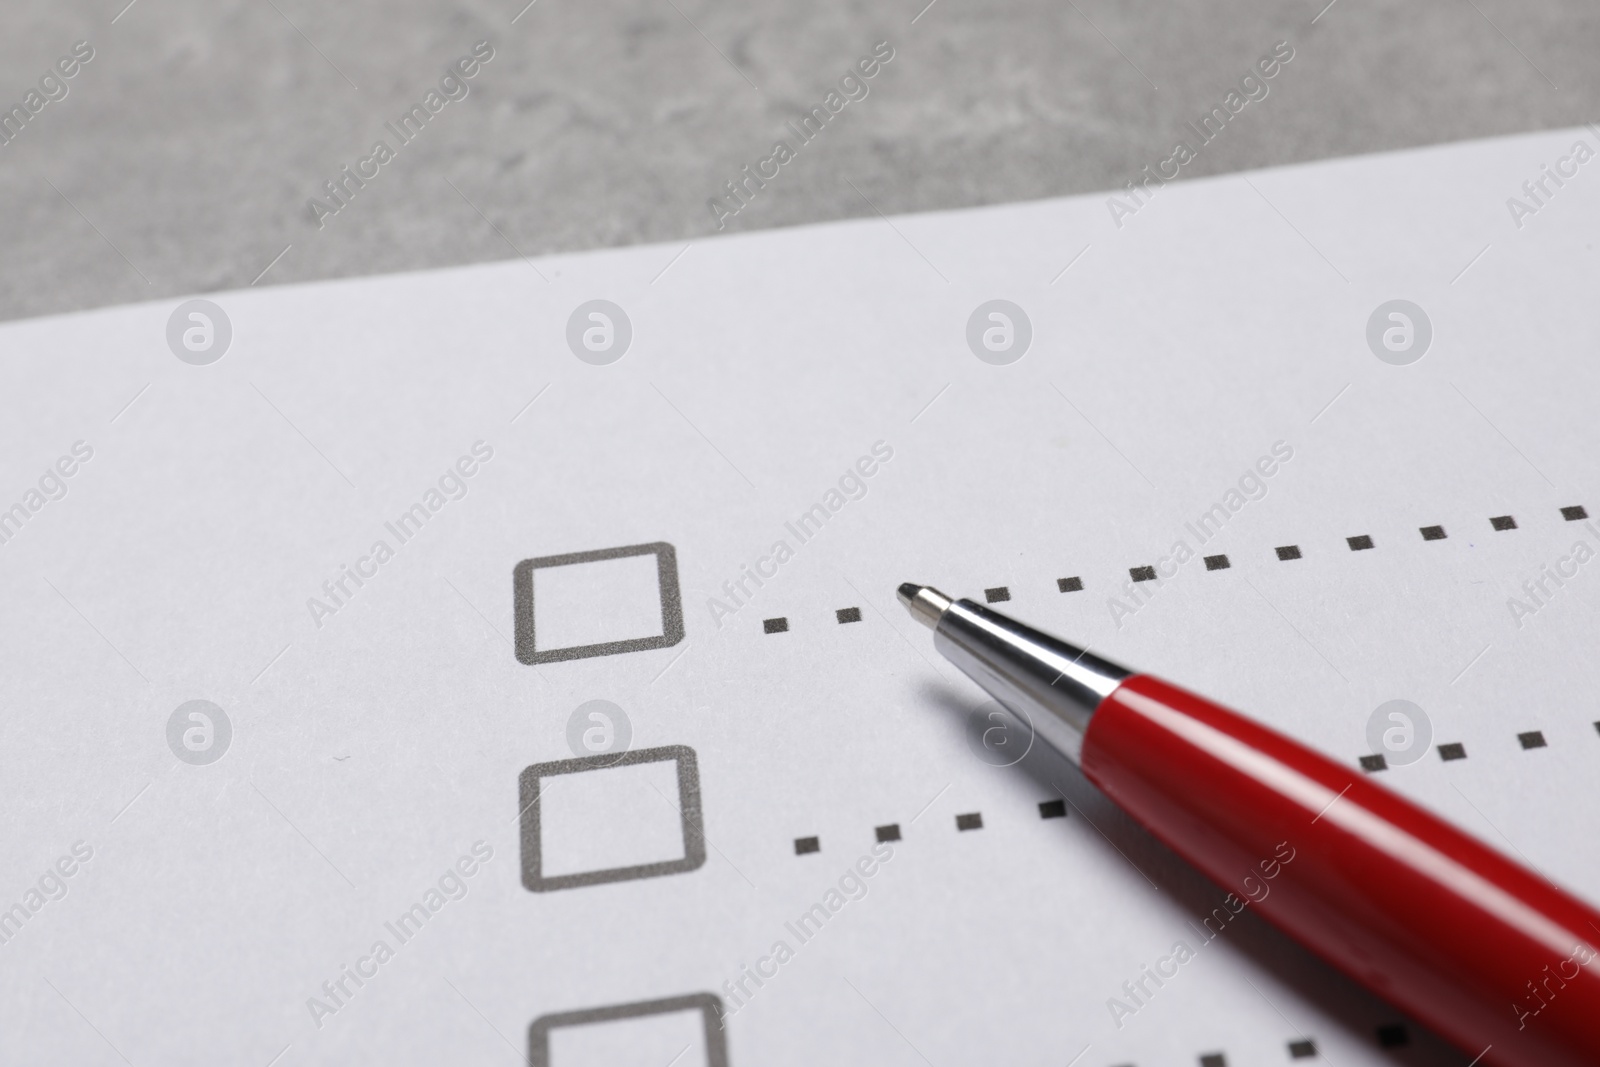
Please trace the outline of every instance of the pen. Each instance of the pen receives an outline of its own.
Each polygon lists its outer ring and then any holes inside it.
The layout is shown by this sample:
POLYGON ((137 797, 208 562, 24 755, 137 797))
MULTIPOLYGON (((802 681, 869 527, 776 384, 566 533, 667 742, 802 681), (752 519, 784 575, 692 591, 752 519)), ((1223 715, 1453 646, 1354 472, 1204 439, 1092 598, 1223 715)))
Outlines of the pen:
POLYGON ((1483 1063, 1500 1067, 1596 1067, 1600 1055, 1600 912, 1413 803, 1249 718, 1148 675, 1137 674, 966 599, 954 601, 931 587, 907 583, 897 593, 912 615, 933 630, 936 648, 1011 711, 1031 717, 1036 734, 1080 766, 1086 778, 1159 839, 1223 887, 1271 885, 1253 904, 1265 919, 1483 1063))

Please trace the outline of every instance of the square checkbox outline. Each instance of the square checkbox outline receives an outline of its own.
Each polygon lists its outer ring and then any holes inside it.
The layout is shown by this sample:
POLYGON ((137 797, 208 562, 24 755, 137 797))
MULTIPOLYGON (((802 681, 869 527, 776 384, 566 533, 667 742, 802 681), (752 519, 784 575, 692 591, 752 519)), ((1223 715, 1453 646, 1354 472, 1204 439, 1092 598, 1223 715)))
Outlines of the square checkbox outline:
POLYGON ((557 1028, 584 1025, 692 1010, 698 1010, 702 1014, 707 1067, 729 1067, 726 1039, 722 1024, 722 1000, 713 993, 698 993, 688 995, 564 1012, 546 1014, 535 1019, 529 1029, 528 1067, 551 1067, 549 1040, 550 1031, 557 1028))
POLYGON ((516 659, 527 666, 629 652, 671 647, 683 640, 684 632, 681 598, 674 546, 664 541, 525 559, 514 567, 513 578, 516 659), (656 555, 663 631, 659 636, 542 650, 537 647, 534 620, 533 572, 537 569, 611 560, 649 554, 656 555))
POLYGON ((647 749, 633 750, 620 754, 609 753, 530 765, 520 775, 522 881, 526 890, 544 892, 682 873, 700 868, 706 859, 696 752, 688 746, 673 745, 647 749), (681 859, 546 877, 542 873, 540 822, 541 779, 610 768, 666 761, 676 761, 679 809, 685 856, 681 859))

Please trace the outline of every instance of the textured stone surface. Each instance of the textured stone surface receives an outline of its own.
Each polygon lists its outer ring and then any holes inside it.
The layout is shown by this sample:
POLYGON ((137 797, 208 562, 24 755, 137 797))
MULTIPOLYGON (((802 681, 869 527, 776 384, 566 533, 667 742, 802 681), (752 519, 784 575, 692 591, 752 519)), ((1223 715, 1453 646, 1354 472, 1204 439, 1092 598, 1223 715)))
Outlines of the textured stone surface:
POLYGON ((520 2, 315 4, 307 0, 140 0, 117 16, 124 0, 11 0, 0 40, 0 101, 9 106, 78 38, 90 39, 97 56, 0 154, 0 246, 5 274, 0 317, 10 318, 247 285, 288 245, 261 284, 431 267, 607 245, 700 239, 717 231, 706 201, 744 165, 765 157, 785 127, 880 39, 893 43, 895 59, 735 220, 729 231, 1069 194, 1113 187, 1169 152, 1183 122, 1216 104, 1256 57, 1286 38, 1297 53, 1264 100, 1252 105, 1187 169, 1186 176, 1587 122, 1600 115, 1600 9, 1587 0, 1435 2, 1340 0, 1313 21, 1326 0, 1168 4, 1147 0, 939 0, 917 18, 923 0, 868 5, 860 0, 762 0, 741 4, 686 0, 538 0, 515 21, 520 2), (343 164, 351 164, 477 40, 488 38, 497 51, 464 100, 450 104, 347 207, 318 230, 305 205, 343 164))

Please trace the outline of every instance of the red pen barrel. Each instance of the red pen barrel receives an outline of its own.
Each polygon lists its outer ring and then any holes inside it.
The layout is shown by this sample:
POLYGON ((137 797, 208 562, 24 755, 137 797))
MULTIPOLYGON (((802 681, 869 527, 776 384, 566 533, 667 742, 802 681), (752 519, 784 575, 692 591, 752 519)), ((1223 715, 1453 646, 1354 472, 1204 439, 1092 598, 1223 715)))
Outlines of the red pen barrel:
POLYGON ((1470 1054, 1499 1067, 1596 1067, 1600 1055, 1600 912, 1367 777, 1220 706, 1146 675, 1125 679, 1096 709, 1082 743, 1081 767, 1089 779, 1151 832, 1232 894, 1207 927, 1219 929, 1238 912, 1253 911, 1470 1054))

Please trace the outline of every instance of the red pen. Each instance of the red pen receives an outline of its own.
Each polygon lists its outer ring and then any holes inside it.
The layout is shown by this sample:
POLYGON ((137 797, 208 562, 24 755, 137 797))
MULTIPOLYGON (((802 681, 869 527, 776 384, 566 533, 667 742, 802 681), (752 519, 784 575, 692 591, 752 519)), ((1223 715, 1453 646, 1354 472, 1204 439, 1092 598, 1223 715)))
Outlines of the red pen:
POLYGON ((904 584, 898 595, 914 616, 934 630, 936 648, 1004 705, 1031 718, 1035 733, 1078 764, 1087 778, 1155 836, 1224 888, 1271 878, 1271 888, 1252 907, 1288 935, 1485 1064, 1501 1067, 1596 1067, 1600 1057, 1600 915, 1595 909, 1442 820, 1363 776, 1235 712, 1151 676, 1136 674, 968 600, 953 601, 930 587, 904 584))

